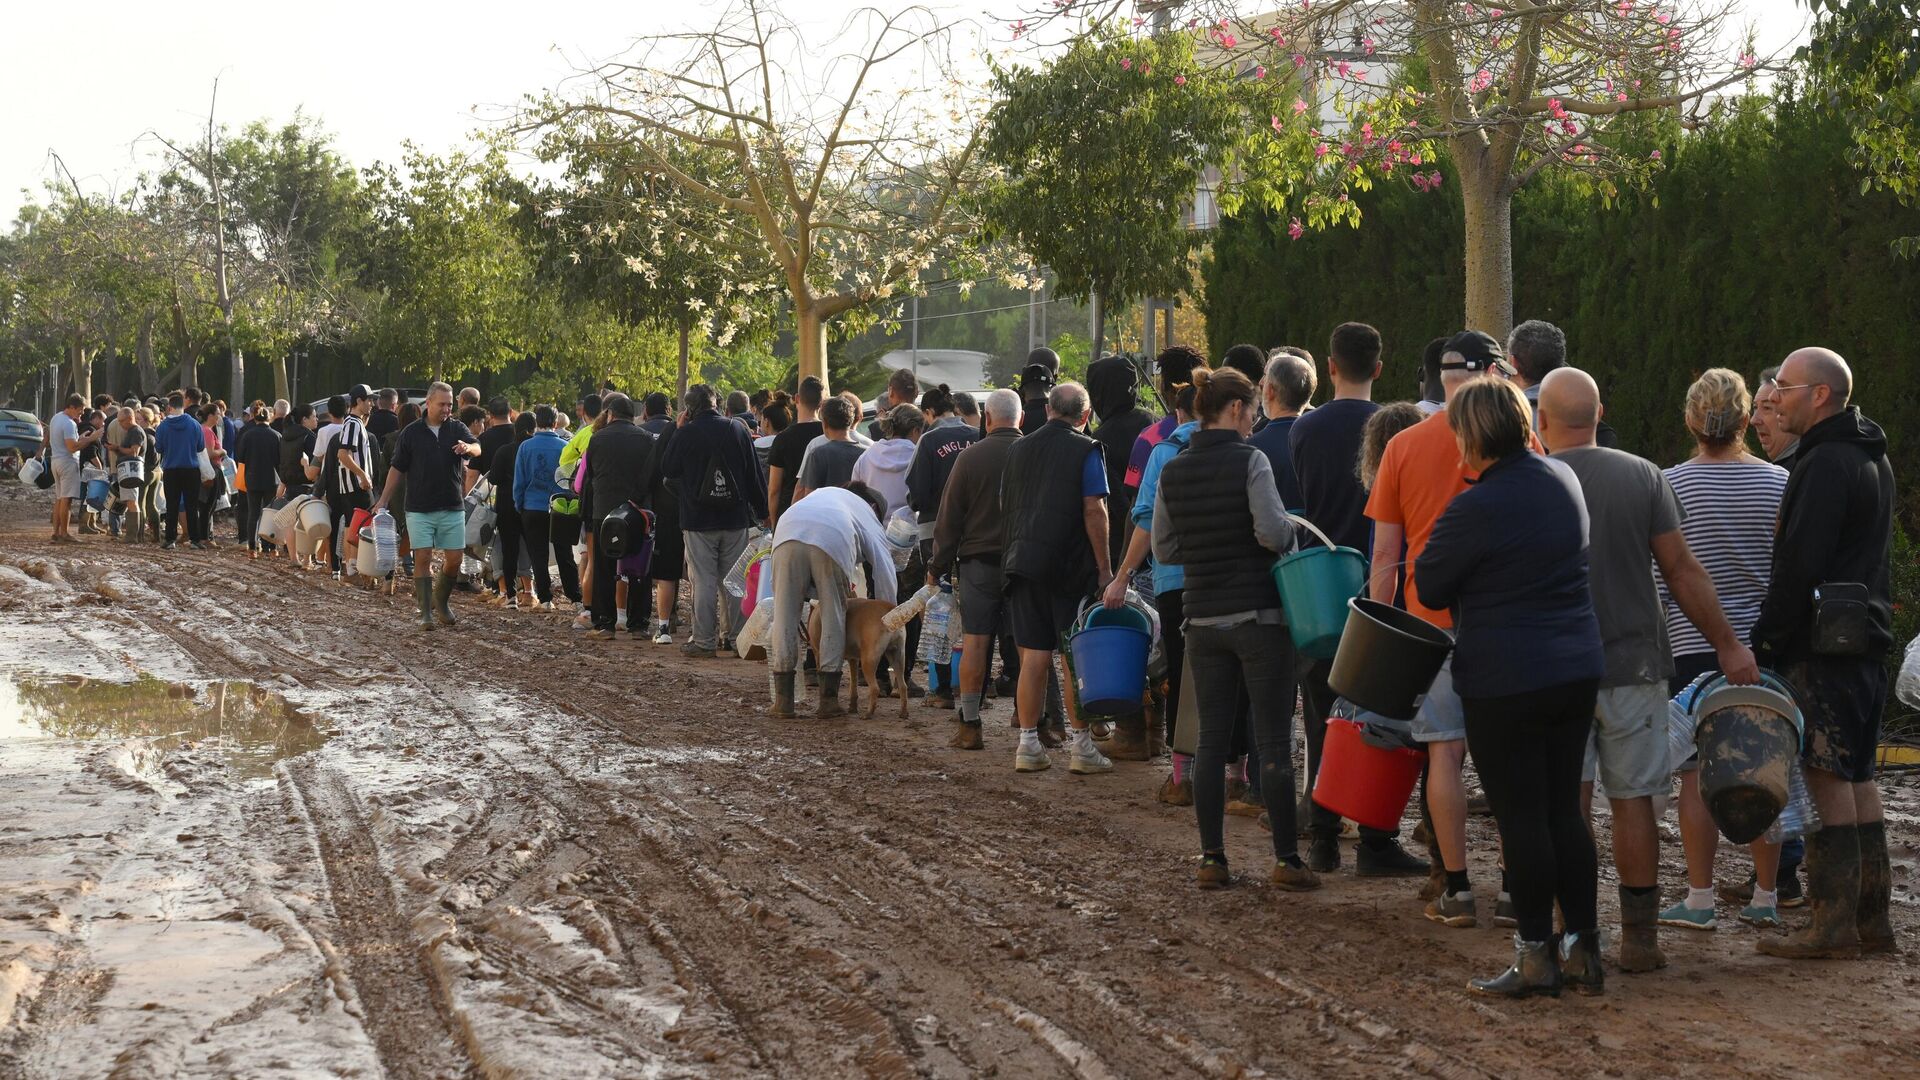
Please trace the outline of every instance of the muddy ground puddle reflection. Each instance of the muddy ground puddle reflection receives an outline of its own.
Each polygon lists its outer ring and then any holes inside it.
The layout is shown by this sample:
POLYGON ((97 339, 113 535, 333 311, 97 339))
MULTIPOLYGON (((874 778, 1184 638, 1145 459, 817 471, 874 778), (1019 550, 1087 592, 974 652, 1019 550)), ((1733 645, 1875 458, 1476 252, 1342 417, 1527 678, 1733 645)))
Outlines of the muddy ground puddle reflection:
POLYGON ((245 780, 268 777, 277 761, 319 748, 330 735, 280 695, 245 681, 218 681, 197 685, 141 676, 129 681, 109 681, 78 676, 42 677, 18 673, 0 673, 0 739, 145 740, 161 751, 192 745, 221 752, 235 775, 245 780))

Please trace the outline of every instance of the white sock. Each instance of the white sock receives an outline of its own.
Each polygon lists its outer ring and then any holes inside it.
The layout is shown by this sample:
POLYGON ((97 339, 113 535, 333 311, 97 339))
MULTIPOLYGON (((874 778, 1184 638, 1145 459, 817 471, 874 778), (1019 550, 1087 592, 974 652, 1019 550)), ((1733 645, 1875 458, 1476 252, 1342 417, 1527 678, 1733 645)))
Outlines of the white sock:
POLYGON ((1694 888, 1690 886, 1685 901, 1685 907, 1690 910, 1712 910, 1715 906, 1714 891, 1711 887, 1707 888, 1694 888))
POLYGON ((1091 728, 1072 729, 1073 749, 1080 750, 1090 749, 1092 745, 1091 728))
POLYGON ((1040 749, 1040 745, 1037 728, 1023 728, 1020 735, 1020 749, 1024 752, 1030 752, 1040 749))
POLYGON ((1750 906, 1761 908, 1775 908, 1778 904, 1777 890, 1762 890, 1756 886, 1750 906))

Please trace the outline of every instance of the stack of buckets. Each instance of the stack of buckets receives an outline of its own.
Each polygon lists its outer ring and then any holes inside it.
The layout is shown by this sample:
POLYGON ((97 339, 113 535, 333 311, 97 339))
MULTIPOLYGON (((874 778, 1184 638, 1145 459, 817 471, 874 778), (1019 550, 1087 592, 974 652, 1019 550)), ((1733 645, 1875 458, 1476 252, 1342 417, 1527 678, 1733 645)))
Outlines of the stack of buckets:
MULTIPOLYGON (((1304 518, 1292 519, 1315 534, 1325 546, 1300 550, 1281 559, 1272 570, 1295 646, 1301 656, 1316 660, 1333 659, 1330 687, 1361 710, 1396 720, 1410 720, 1453 644, 1450 636, 1414 616, 1360 597, 1366 578, 1366 558, 1355 549, 1338 546, 1304 518)), ((1364 739, 1359 722, 1333 716, 1328 723, 1312 797, 1319 805, 1368 827, 1395 830, 1426 762, 1424 751, 1375 745, 1364 739)))

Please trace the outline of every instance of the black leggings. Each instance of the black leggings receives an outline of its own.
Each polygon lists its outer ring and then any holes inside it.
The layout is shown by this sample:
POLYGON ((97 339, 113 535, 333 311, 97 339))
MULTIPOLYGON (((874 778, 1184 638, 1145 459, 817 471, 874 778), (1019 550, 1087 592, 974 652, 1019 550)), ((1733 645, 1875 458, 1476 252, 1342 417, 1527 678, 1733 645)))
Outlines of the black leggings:
POLYGON ((342 569, 341 554, 345 548, 345 534, 356 509, 370 509, 371 505, 369 494, 363 490, 347 493, 330 493, 326 498, 329 510, 331 534, 330 541, 330 555, 331 569, 338 572, 342 569))
POLYGON ((251 486, 242 496, 241 512, 239 525, 240 539, 251 550, 257 550, 263 545, 257 531, 264 510, 274 497, 274 489, 257 490, 251 486))
POLYGON ((496 531, 499 537, 502 556, 501 565, 495 568, 495 577, 503 579, 505 595, 510 598, 516 597, 518 584, 518 566, 523 545, 523 523, 520 513, 512 506, 496 502, 496 531))
POLYGON ((520 514, 523 540, 527 547, 538 601, 551 602, 553 595, 550 565, 558 565, 562 591, 567 598, 578 602, 580 592, 572 545, 578 534, 577 518, 567 515, 555 515, 547 511, 522 510, 520 514))
POLYGON ((1533 943, 1551 938, 1554 903, 1557 899, 1569 934, 1597 928, 1597 855, 1591 831, 1580 805, 1580 784, 1585 750, 1593 724, 1598 680, 1581 680, 1514 695, 1488 698, 1462 697, 1469 750, 1499 828, 1505 860, 1507 883, 1516 911, 1520 939, 1533 943))
POLYGON ((177 539, 180 517, 184 513, 187 519, 188 542, 201 541, 204 522, 200 499, 201 487, 200 470, 196 465, 180 468, 168 468, 163 471, 162 478, 165 498, 164 539, 167 544, 174 544, 177 539))
POLYGON ((1250 731, 1259 751, 1260 787, 1271 825, 1271 837, 1276 859, 1297 855, 1295 783, 1291 752, 1295 686, 1295 652, 1287 627, 1248 622, 1226 629, 1189 625, 1186 634, 1186 657, 1191 664, 1200 716, 1193 777, 1193 796, 1203 852, 1222 852, 1225 802, 1224 769, 1230 756, 1244 691, 1250 701, 1250 731))

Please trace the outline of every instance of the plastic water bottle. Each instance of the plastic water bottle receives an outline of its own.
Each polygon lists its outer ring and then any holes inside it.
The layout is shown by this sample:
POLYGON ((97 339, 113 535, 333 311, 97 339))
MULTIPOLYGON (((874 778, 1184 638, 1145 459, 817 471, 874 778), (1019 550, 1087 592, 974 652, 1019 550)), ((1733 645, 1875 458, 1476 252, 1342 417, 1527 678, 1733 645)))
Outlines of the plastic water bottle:
POLYGON ((378 575, 383 576, 392 573, 398 563, 397 530, 396 522, 389 511, 383 507, 373 514, 373 529, 376 552, 376 568, 378 575))
POLYGON ((1820 829, 1820 821, 1807 786, 1801 761, 1797 755, 1789 762, 1788 793, 1787 804, 1764 836, 1768 842, 1777 844, 1793 838, 1808 835, 1820 829))
POLYGON ((949 658, 950 648, 948 634, 953 608, 953 599, 951 586, 943 584, 938 592, 928 599, 922 622, 920 660, 931 663, 943 663, 949 658))
POLYGON ((1668 710, 1670 750, 1669 766, 1672 771, 1677 771, 1696 754, 1695 735, 1699 719, 1695 710, 1704 682, 1716 676, 1712 672, 1698 677, 1670 700, 1668 710))

